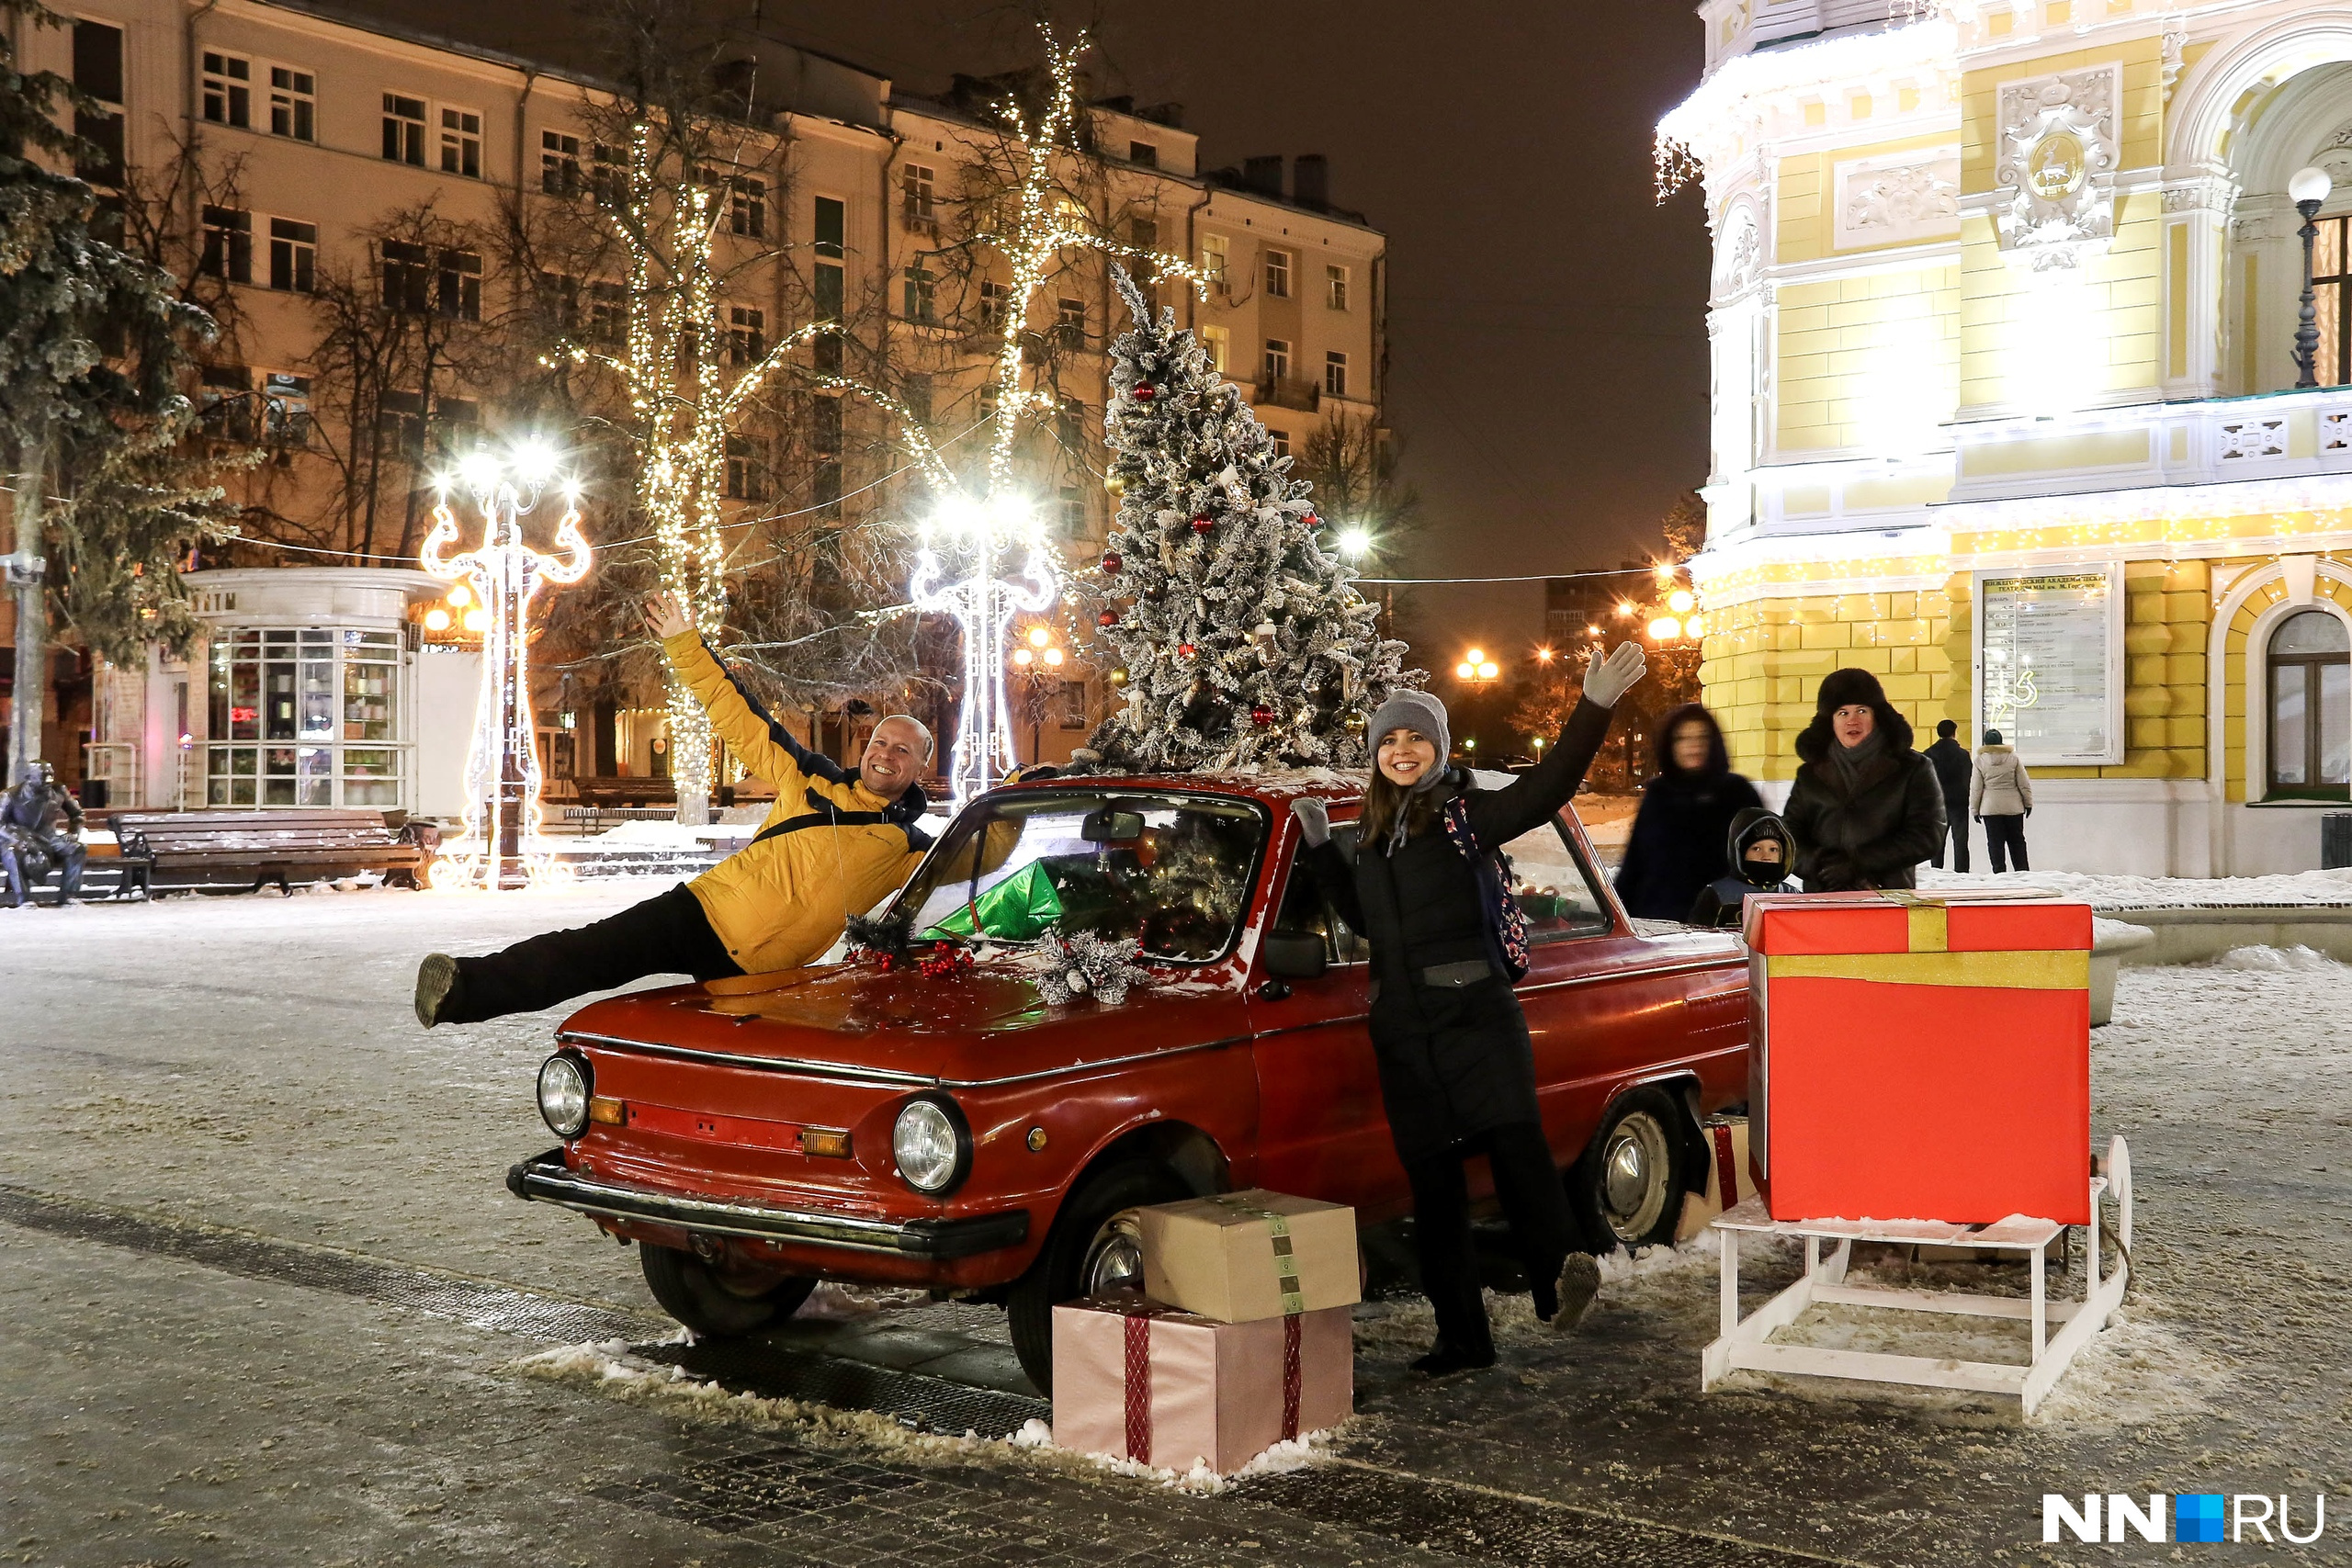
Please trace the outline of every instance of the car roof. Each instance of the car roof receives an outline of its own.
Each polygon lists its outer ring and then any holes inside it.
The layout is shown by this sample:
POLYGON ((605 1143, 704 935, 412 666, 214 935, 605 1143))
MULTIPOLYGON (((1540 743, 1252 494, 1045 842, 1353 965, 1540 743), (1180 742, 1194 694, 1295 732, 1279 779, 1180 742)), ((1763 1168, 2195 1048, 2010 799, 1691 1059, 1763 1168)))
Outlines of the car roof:
POLYGON ((1335 800, 1355 800, 1363 795, 1365 781, 1361 773, 1318 768, 1257 772, 1138 773, 1058 773, 1049 777, 1025 780, 1001 787, 1012 791, 1042 791, 1058 789, 1141 790, 1241 795, 1282 808, 1294 799, 1309 796, 1335 800))

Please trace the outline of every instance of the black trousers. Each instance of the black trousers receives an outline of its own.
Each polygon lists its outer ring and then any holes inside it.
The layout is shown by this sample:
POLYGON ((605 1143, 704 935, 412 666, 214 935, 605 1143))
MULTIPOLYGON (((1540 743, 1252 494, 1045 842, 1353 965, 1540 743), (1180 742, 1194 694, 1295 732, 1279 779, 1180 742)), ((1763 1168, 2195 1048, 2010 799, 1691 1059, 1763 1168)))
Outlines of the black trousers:
POLYGON ((1560 1174, 1539 1123, 1510 1122, 1443 1151, 1408 1162, 1406 1168, 1413 1196, 1416 1247, 1425 1292, 1435 1311, 1439 1346, 1490 1357, 1494 1346, 1483 1299, 1472 1235, 1464 1160, 1479 1152, 1487 1155, 1500 1201, 1530 1280, 1554 1281, 1577 1234, 1560 1174))
POLYGON ((1987 815, 1983 818, 1992 870, 1997 874, 2008 869, 2004 859, 2013 858, 2015 870, 2021 873, 2030 870, 2024 830, 2025 817, 2021 814, 2009 815, 1987 815))
POLYGON ((487 956, 457 959, 459 980, 440 1013, 444 1022, 464 1023, 549 1008, 588 992, 614 988, 654 974, 686 974, 697 981, 742 974, 710 925, 699 901, 684 884, 591 925, 536 936, 487 956))
MULTIPOLYGON (((1959 874, 1968 874, 1970 862, 1968 817, 1965 796, 1955 800, 1947 797, 1947 830, 1953 859, 1952 870, 1959 874)), ((1940 842, 1931 855, 1930 863, 1938 871, 1944 868, 1944 847, 1940 842)))
POLYGON ((0 907, 14 907, 31 898, 32 886, 54 867, 62 870, 58 901, 61 906, 76 897, 85 862, 85 846, 74 838, 0 827, 0 907))

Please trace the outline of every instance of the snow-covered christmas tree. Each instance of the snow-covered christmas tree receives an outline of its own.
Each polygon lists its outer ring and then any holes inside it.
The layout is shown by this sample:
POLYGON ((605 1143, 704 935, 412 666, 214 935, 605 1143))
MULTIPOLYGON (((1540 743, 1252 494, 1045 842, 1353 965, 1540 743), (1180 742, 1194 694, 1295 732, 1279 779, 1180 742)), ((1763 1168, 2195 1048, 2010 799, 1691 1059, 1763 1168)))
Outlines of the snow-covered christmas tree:
POLYGON ((1364 763, 1363 716, 1396 687, 1418 683, 1401 666, 1405 645, 1379 637, 1376 607, 1356 592, 1303 483, 1288 478, 1289 463, 1189 330, 1178 330, 1172 310, 1154 314, 1124 270, 1113 275, 1136 321, 1114 345, 1111 401, 1106 416, 1111 482, 1122 499, 1102 560, 1076 583, 1083 628, 1123 699, 1075 760, 1125 771, 1188 771, 1364 763))

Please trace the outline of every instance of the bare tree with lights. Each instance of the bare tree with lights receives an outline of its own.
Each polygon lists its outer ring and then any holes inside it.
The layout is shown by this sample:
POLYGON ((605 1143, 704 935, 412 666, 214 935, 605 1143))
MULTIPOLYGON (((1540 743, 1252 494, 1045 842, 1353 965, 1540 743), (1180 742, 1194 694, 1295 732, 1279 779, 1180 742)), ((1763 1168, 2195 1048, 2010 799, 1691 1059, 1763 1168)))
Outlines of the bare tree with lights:
POLYGON ((1378 609, 1351 587, 1351 572, 1336 549, 1326 549, 1324 520, 1266 432, 1189 330, 1177 329, 1172 311, 1154 311, 1124 273, 1116 278, 1136 322, 1116 344, 1107 427, 1121 503, 1104 557, 1084 579, 1080 595, 1102 643, 1112 651, 1125 701, 1091 737, 1081 758, 1122 770, 1147 771, 1364 764, 1363 716, 1419 674, 1402 670, 1404 645, 1378 636, 1378 609))

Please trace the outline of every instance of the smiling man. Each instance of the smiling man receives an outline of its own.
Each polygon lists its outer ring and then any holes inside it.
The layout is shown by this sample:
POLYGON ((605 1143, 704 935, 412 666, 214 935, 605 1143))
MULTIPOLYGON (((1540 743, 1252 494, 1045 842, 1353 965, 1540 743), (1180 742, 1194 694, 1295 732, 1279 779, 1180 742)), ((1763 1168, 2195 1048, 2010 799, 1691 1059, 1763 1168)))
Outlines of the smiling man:
POLYGON ((649 975, 684 973, 701 980, 783 970, 806 964, 833 945, 852 915, 864 913, 902 885, 932 840, 918 828, 928 804, 917 779, 928 769, 934 744, 927 728, 910 716, 889 716, 876 726, 854 773, 803 746, 726 670, 669 597, 656 594, 646 605, 646 621, 672 665, 707 712, 717 733, 752 773, 774 784, 776 803, 751 844, 692 882, 589 926, 542 935, 481 958, 430 954, 419 967, 414 1010, 425 1028, 545 1009, 587 992, 613 988, 649 975))

